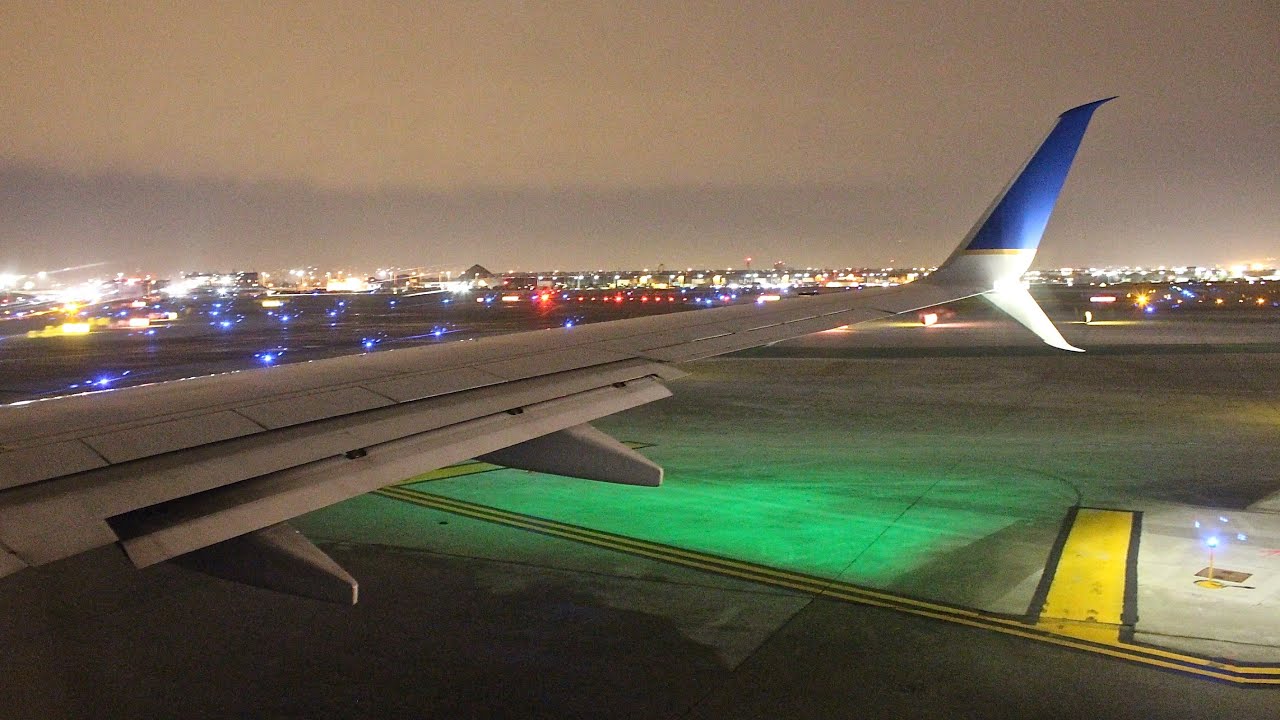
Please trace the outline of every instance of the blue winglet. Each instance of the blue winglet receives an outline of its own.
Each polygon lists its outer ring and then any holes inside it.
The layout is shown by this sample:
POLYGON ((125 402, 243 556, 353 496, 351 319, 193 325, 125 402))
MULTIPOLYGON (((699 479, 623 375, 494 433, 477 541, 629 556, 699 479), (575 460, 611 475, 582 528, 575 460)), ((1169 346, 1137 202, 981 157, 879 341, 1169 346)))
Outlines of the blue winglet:
POLYGON ((964 247, 965 252, 1011 252, 1036 250, 1095 108, 1115 98, 1111 97, 1079 106, 1063 112, 1045 140, 991 208, 964 247))

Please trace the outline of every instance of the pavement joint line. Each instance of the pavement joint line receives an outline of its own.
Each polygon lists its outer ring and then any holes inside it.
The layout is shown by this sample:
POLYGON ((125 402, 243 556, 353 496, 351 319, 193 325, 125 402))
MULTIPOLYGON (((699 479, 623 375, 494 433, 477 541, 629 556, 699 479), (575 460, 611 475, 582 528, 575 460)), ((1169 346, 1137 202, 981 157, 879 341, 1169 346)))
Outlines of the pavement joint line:
POLYGON ((599 531, 458 500, 402 486, 392 486, 374 492, 385 497, 437 510, 692 568, 858 604, 878 607, 1107 656, 1142 664, 1247 686, 1280 685, 1280 665, 1244 664, 1202 657, 1116 640, 1085 639, 1052 632, 1022 618, 1016 619, 889 594, 835 580, 805 575, 599 531))

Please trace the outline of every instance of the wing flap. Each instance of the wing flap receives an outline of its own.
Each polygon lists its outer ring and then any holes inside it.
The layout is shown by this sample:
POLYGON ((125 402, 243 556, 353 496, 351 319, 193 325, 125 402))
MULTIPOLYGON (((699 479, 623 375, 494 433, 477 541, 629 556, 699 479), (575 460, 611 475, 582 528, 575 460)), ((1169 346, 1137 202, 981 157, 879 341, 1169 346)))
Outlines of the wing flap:
MULTIPOLYGON (((674 379, 684 374, 674 368, 635 360, 477 389, 305 424, 112 466, 0 492, 0 540, 29 564, 40 564, 117 540, 103 519, 206 492, 249 479, 266 476, 347 453, 458 424, 487 415, 503 414, 535 404, 647 377, 674 379)), ((392 481, 426 470, 422 467, 392 481)))
POLYGON ((108 461, 79 439, 52 443, 47 445, 0 450, 0 490, 54 477, 62 476, 108 466, 108 461))
POLYGON ((266 429, 277 429, 351 413, 355 413, 395 404, 394 400, 362 387, 350 387, 326 392, 310 394, 297 398, 274 401, 238 408, 234 411, 266 429))
POLYGON ((633 354, 611 353, 597 348, 585 353, 580 347, 567 347, 545 352, 530 354, 522 354, 506 359, 486 363, 478 367, 489 373, 513 380, 549 373, 560 372, 633 359, 633 354))
POLYGON ((258 433, 267 428, 234 411, 221 411, 204 415, 166 420, 149 425, 140 426, 84 438, 84 442, 113 465, 174 450, 193 447, 258 433))
POLYGON ((501 412, 365 449, 355 457, 338 456, 159 505, 109 519, 129 557, 140 568, 262 528, 405 479, 419 473, 475 457, 671 395, 656 379, 640 379, 619 387, 609 386, 524 407, 519 415, 501 412))
POLYGON ((363 384, 364 388, 379 395, 390 398, 398 402, 409 402, 501 383, 504 379, 477 368, 469 367, 447 372, 432 371, 409 373, 392 378, 363 384))

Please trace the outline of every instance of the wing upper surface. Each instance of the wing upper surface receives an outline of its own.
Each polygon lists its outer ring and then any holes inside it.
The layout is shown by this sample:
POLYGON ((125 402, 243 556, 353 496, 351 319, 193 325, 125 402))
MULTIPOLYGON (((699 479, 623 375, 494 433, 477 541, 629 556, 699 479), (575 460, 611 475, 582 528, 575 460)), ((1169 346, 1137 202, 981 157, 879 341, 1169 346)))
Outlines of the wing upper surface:
POLYGON ((0 458, 0 489, 343 416, 534 378, 634 359, 679 362, 729 352, 955 299, 956 291, 921 282, 889 289, 852 291, 758 305, 740 305, 522 333, 448 344, 334 358, 52 399, 0 409, 0 436, 5 438, 0 458))

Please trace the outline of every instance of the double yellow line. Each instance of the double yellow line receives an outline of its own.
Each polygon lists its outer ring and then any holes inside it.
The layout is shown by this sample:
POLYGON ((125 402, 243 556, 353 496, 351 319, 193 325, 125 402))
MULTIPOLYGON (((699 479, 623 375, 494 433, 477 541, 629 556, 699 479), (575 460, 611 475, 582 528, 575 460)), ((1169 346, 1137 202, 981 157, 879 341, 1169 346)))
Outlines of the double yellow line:
MULTIPOLYGON (((1042 613, 1035 617, 1009 617, 896 595, 827 578, 799 573, 600 531, 451 498, 400 485, 376 491, 379 495, 423 507, 677 565, 766 585, 867 606, 872 606, 1107 656, 1247 686, 1280 685, 1280 666, 1235 664, 1139 645, 1121 638, 1117 632, 1076 632, 1042 613)), ((472 468, 470 472, 483 472, 493 466, 472 468)), ((1098 628, 1116 627, 1111 623, 1101 623, 1098 628)), ((408 482, 420 482, 429 478, 421 477, 408 482)))

